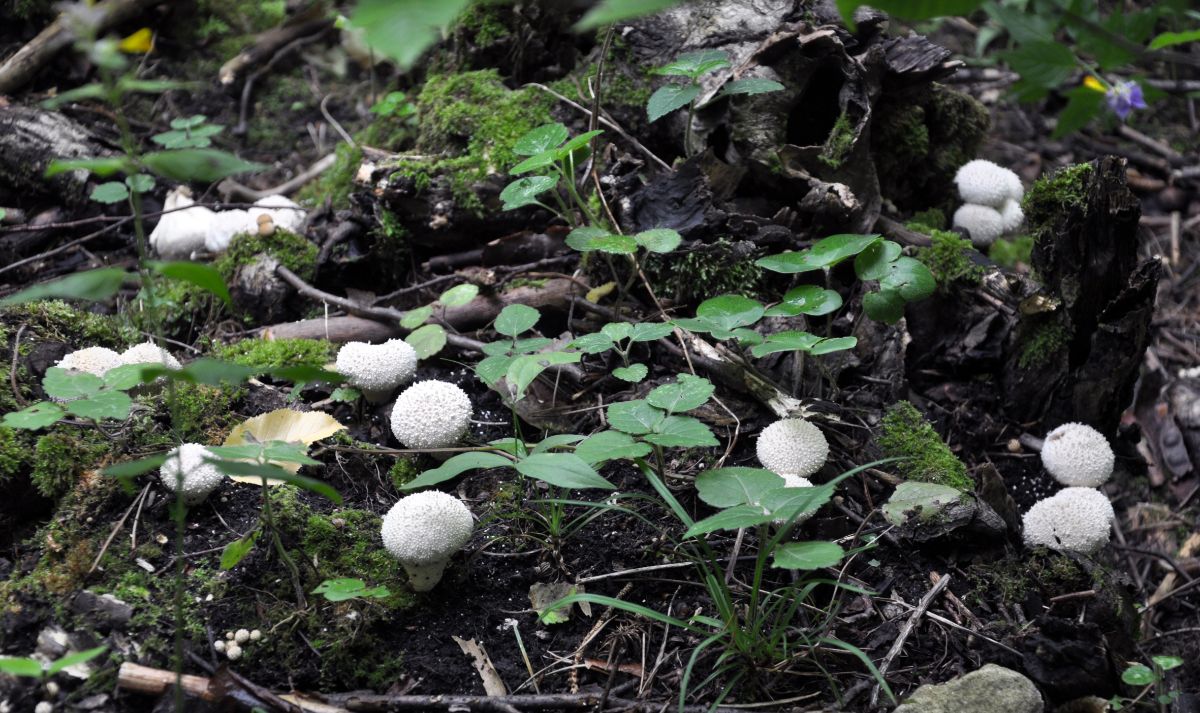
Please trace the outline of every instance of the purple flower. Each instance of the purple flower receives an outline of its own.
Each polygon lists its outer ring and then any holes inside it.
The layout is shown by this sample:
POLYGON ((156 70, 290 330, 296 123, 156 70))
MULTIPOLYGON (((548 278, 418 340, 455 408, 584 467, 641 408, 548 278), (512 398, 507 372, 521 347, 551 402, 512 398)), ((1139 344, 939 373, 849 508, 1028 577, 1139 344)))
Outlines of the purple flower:
POLYGON ((1108 90, 1106 100, 1109 107, 1121 120, 1125 120, 1134 109, 1145 109, 1147 105, 1144 99, 1143 90, 1137 82, 1131 80, 1117 82, 1108 90))

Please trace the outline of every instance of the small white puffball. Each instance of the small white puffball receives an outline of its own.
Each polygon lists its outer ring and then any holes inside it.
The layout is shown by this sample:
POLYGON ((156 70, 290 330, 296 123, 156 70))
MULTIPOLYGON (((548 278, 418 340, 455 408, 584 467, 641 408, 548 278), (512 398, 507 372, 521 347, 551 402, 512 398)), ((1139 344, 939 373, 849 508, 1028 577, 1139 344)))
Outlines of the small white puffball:
POLYGON ((150 340, 130 347, 120 354, 121 362, 126 365, 141 364, 161 364, 169 369, 176 370, 181 368, 180 362, 165 349, 160 347, 150 340))
POLYGON ((213 218, 209 221, 206 231, 204 245, 207 250, 214 253, 224 252, 229 246, 235 236, 242 233, 257 233, 257 224, 246 210, 236 209, 214 213, 213 218))
POLYGON ((416 371, 418 356, 413 347, 399 339, 392 339, 377 345, 361 342, 348 342, 339 349, 336 359, 336 370, 347 377, 351 385, 361 390, 369 402, 378 403, 385 401, 394 389, 412 379, 416 371))
POLYGON ((226 649, 226 644, 224 640, 216 640, 213 645, 214 649, 218 652, 222 652, 226 649))
POLYGON ((1023 517, 1025 543, 1029 546, 1044 546, 1054 550, 1084 553, 1091 553, 1102 547, 1109 541, 1111 528, 1115 518, 1115 513, 1107 497, 1097 489, 1082 487, 1068 487, 1050 497, 1035 503, 1023 517))
POLYGON ((182 471, 182 490, 184 502, 190 506, 197 505, 222 483, 225 476, 215 465, 206 461, 212 455, 202 444, 186 443, 172 451, 160 469, 160 480, 168 490, 175 492, 180 482, 180 475, 182 471))
POLYGON ((250 634, 248 630, 244 629, 240 629, 235 632, 234 640, 238 645, 243 644, 250 640, 250 634))
POLYGON ((449 560, 470 538, 474 527, 474 520, 468 507, 455 496, 431 489, 401 498, 388 512, 383 519, 381 534, 385 547, 404 567, 409 577, 411 587, 416 591, 429 591, 438 583, 449 560))
POLYGON ((113 350, 103 347, 89 347, 66 354, 54 365, 60 368, 88 373, 98 377, 103 377, 108 370, 122 365, 121 355, 113 350))
POLYGON ((248 210, 251 222, 257 225, 261 215, 269 215, 276 227, 293 232, 298 231, 306 216, 306 212, 296 203, 292 201, 285 196, 276 194, 260 198, 254 202, 254 206, 248 210))
POLYGON ((1114 454, 1106 438, 1095 429, 1082 423, 1073 422, 1061 425, 1050 432, 1044 440, 1041 455, 1042 462, 1047 471, 1059 482, 1067 486, 1098 487, 1111 477, 1115 461, 1114 454))
POLYGON ((1004 234, 1011 234, 1017 231, 1023 225, 1025 217, 1019 200, 1011 199, 1006 200, 1000 211, 1002 226, 1002 230, 1004 234))
POLYGON ((1019 177, 1015 172, 984 159, 977 159, 968 162, 959 168, 954 179, 961 199, 966 203, 975 204, 1000 209, 1007 199, 1021 200, 1024 190, 1019 177))
POLYGON ((449 447, 458 442, 468 429, 473 410, 471 402, 466 393, 456 385, 444 381, 430 380, 416 383, 404 390, 397 399, 391 412, 391 429, 397 440, 408 448, 420 449, 449 447))
POLYGON ((262 632, 257 629, 249 631, 249 637, 250 641, 256 642, 262 640, 262 632))
POLYGON ((187 259, 195 252, 204 248, 207 229, 215 214, 208 208, 201 206, 194 206, 190 191, 186 186, 179 186, 168 193, 163 206, 164 213, 149 236, 149 243, 160 256, 169 259, 187 259))
POLYGON ((968 203, 959 207, 953 215, 953 227, 965 229, 970 236, 972 243, 978 247, 984 247, 991 244, 1002 235, 1004 222, 1002 216, 996 209, 981 205, 968 203))
POLYGON ((233 644, 229 644, 226 648, 226 656, 231 661, 235 661, 241 658, 243 652, 240 646, 235 643, 233 644))
POLYGON ((829 450, 828 443, 822 432, 810 422, 799 418, 779 420, 765 428, 758 437, 756 448, 757 456, 763 467, 776 473, 786 473, 805 478, 820 470, 826 461, 829 450))
POLYGON ((34 713, 53 713, 54 707, 52 703, 48 701, 41 701, 34 707, 34 713))
POLYGON ((226 639, 230 641, 234 640, 234 633, 233 631, 229 631, 225 633, 225 635, 226 639))

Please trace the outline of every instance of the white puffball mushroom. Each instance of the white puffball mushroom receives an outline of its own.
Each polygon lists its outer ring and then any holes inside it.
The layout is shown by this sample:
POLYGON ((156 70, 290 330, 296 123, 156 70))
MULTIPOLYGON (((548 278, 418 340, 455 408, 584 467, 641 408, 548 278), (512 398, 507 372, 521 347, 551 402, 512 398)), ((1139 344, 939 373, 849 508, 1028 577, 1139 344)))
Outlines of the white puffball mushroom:
POLYGON ((1001 217, 1002 227, 1003 234, 1011 234, 1017 231, 1023 225, 1025 217, 1019 200, 1009 198, 1006 200, 999 212, 1001 217))
POLYGON ((88 373, 98 377, 103 377, 108 370, 122 365, 121 355, 111 349, 103 347, 89 347, 66 354, 54 365, 60 368, 88 373))
POLYGON ((180 484, 180 475, 182 471, 182 496, 186 505, 193 506, 199 504, 214 490, 221 484, 225 476, 215 465, 204 460, 212 455, 202 444, 186 443, 172 451, 160 469, 160 479, 165 487, 173 493, 180 484))
POLYGON ((212 210, 202 206, 194 206, 190 190, 185 186, 179 186, 168 193, 163 204, 164 213, 149 236, 149 243, 160 256, 169 259, 188 259, 195 252, 204 248, 207 229, 215 214, 212 210))
POLYGON ((1061 425, 1051 431, 1044 440, 1041 455, 1042 462, 1047 471, 1059 482, 1067 486, 1098 487, 1111 477, 1115 461, 1115 456, 1106 438, 1095 429, 1082 423, 1073 422, 1061 425))
POLYGON ((244 233, 257 233, 257 224, 248 211, 239 209, 216 212, 206 228, 204 246, 210 252, 215 253, 224 252, 229 246, 235 236, 244 233))
POLYGON ((270 217, 275 227, 297 233, 307 214, 299 205, 285 196, 276 194, 267 196, 256 200, 253 207, 247 211, 253 224, 260 225, 260 216, 266 215, 270 217))
POLYGON ((232 641, 234 637, 234 632, 230 631, 229 631, 225 633, 225 638, 230 641, 232 641))
POLYGON ((218 652, 224 652, 226 648, 226 644, 224 640, 217 639, 213 645, 214 649, 218 652))
POLYGON ((465 504, 454 496, 441 491, 431 490, 409 495, 396 502, 383 519, 381 534, 386 549, 401 563, 408 575, 412 589, 420 592, 429 591, 439 582, 450 558, 470 539, 474 526, 473 516, 465 504))
POLYGON ((52 703, 48 701, 41 701, 34 707, 34 713, 53 713, 54 707, 52 703))
POLYGON ((257 629, 249 631, 249 640, 256 642, 262 640, 262 632, 257 629))
POLYGON ((765 428, 758 437, 756 447, 757 457, 764 468, 776 473, 785 473, 804 478, 817 472, 825 464, 829 451, 828 443, 822 432, 809 421, 799 418, 779 420, 765 428))
POLYGON ((397 440, 408 448, 420 449, 441 448, 451 446, 458 442, 468 429, 473 409, 470 399, 462 389, 455 385, 444 381, 428 380, 414 384, 403 391, 394 404, 391 416, 391 429, 397 440))
POLYGON ((239 647, 236 643, 227 645, 225 652, 227 657, 230 661, 235 661, 241 658, 243 652, 240 646, 239 647))
POLYGON ((1015 172, 987 160, 977 159, 968 162, 959 168, 954 179, 960 196, 964 202, 998 209, 1002 207, 1007 199, 1019 200, 1023 197, 1024 189, 1019 177, 1015 172))
POLYGON ((155 364, 162 365, 171 370, 181 369, 181 363, 165 349, 160 347, 150 340, 128 348, 119 355, 124 365, 143 364, 155 364))
POLYGON ((339 349, 336 359, 336 371, 348 377, 350 385, 359 389, 370 403, 381 403, 387 400, 393 390, 411 380, 415 375, 418 358, 416 351, 401 339, 392 339, 378 345, 361 342, 348 342, 339 349))
POLYGON ((1004 219, 996 209, 972 203, 966 203, 956 210, 953 217, 953 227, 964 229, 970 236, 972 243, 978 247, 984 247, 991 244, 1004 233, 1004 219))
POLYGON ((250 634, 248 630, 244 629, 240 629, 235 632, 234 640, 238 645, 243 644, 250 640, 250 634))
POLYGON ((1023 516, 1024 540, 1028 546, 1044 546, 1054 550, 1084 553, 1092 553, 1104 546, 1110 540, 1110 531, 1115 518, 1115 513, 1107 497, 1097 489, 1084 487, 1068 487, 1050 497, 1037 502, 1023 516))

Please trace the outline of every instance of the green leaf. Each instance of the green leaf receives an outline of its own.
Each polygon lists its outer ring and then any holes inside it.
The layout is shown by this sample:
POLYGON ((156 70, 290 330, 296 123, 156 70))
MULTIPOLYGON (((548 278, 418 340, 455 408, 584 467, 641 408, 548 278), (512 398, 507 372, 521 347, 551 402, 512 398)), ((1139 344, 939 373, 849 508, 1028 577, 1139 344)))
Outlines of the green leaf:
POLYGON ((653 74, 672 76, 681 76, 694 79, 717 68, 729 66, 729 56, 727 52, 709 49, 693 51, 681 54, 668 64, 652 71, 653 74))
POLYGON ((26 430, 39 430, 55 423, 65 415, 61 406, 45 401, 35 403, 19 411, 5 413, 0 422, 5 427, 26 430))
POLYGON ((475 370, 480 379, 490 387, 494 387, 500 380, 504 378, 511 364, 516 358, 504 355, 493 355, 482 360, 476 365, 475 370))
POLYGON ((674 330, 674 326, 669 323, 653 323, 647 322, 634 324, 628 336, 632 342, 641 342, 654 341, 663 338, 672 334, 674 330))
POLYGON ((644 435, 643 440, 664 447, 712 447, 720 445, 718 441, 709 428, 697 419, 687 416, 670 415, 655 426, 654 433, 644 435))
POLYGON ((100 99, 104 97, 107 91, 104 85, 100 83, 91 83, 62 92, 42 102, 42 106, 47 109, 54 110, 66 104, 80 101, 86 99, 100 99))
POLYGON ((260 369, 211 358, 202 358, 193 361, 181 369, 172 370, 156 365, 144 367, 143 374, 148 377, 164 376, 173 380, 217 386, 228 383, 236 385, 259 373, 260 369))
POLYGON ((1153 684, 1159 679, 1151 668, 1142 664, 1135 664, 1127 667, 1122 673, 1121 678, 1124 683, 1133 686, 1145 686, 1153 684))
POLYGON ((740 505, 757 505, 766 493, 784 486, 784 479, 771 471, 759 468, 745 467, 728 467, 705 471, 696 477, 695 484, 698 495, 702 501, 713 507, 724 508, 740 505))
POLYGON ((412 490, 429 487, 449 480, 469 470, 509 467, 513 465, 513 461, 496 453, 479 451, 462 453, 452 456, 437 468, 426 471, 411 481, 401 486, 400 490, 412 490))
POLYGON ((765 314, 765 309, 762 304, 754 300, 738 295, 722 295, 705 300, 697 307, 696 316, 701 321, 712 325, 720 330, 729 331, 756 323, 765 314))
POLYGON ((628 434, 613 430, 599 432, 589 437, 576 446, 575 454, 586 462, 595 465, 611 460, 620 459, 627 459, 631 460, 648 455, 653 450, 649 445, 637 441, 628 434))
POLYGON ((1180 32, 1163 32, 1152 39, 1148 47, 1151 51, 1177 45, 1200 41, 1200 29, 1180 32))
POLYGON ((58 659, 49 665, 46 672, 48 676, 52 676, 70 667, 87 662, 99 656, 107 651, 107 646, 101 646, 68 655, 58 659))
POLYGON ((885 290, 895 290, 906 301, 915 301, 930 296, 936 289, 936 281, 928 267, 923 263, 913 258, 905 257, 899 257, 889 265, 888 273, 879 280, 881 288, 885 290))
POLYGON ((1105 103, 1105 94, 1083 86, 1079 86, 1066 91, 1067 104, 1059 114, 1052 136, 1054 138, 1061 138, 1082 129, 1094 119, 1101 111, 1105 103))
POLYGON ((634 330, 633 324, 626 322, 611 322, 601 326, 601 333, 607 336, 614 342, 619 342, 631 337, 634 330))
POLYGON ((51 178, 61 173, 82 170, 90 172, 100 177, 106 177, 121 172, 131 172, 133 166, 131 161, 122 155, 118 157, 71 159, 55 159, 49 163, 44 175, 47 178, 51 178))
POLYGON ((313 590, 311 594, 321 594, 327 601, 337 602, 360 598, 384 598, 390 596, 391 592, 384 586, 368 587, 363 580, 352 578, 338 578, 324 581, 313 590))
POLYGON ((569 363, 578 363, 581 358, 580 352, 544 352, 535 354, 522 356, 513 359, 505 375, 509 388, 511 396, 517 400, 523 398, 524 392, 533 381, 550 366, 569 363))
POLYGON ((857 344, 857 337, 839 337, 835 338, 823 339, 810 349, 810 353, 815 356, 819 356, 843 350, 853 349, 857 344))
POLYGON ((655 91, 651 96, 647 105, 647 111, 650 123, 656 121, 669 113, 689 104, 699 96, 701 89, 698 85, 682 85, 668 84, 655 91))
POLYGON ((518 175, 550 166, 554 166, 557 159, 557 152, 553 150, 549 150, 528 158, 512 167, 509 171, 509 175, 518 175))
POLYGON ((534 176, 517 179, 504 188, 500 195, 503 205, 503 211, 511 210, 538 203, 537 196, 554 188, 558 181, 557 177, 543 176, 534 176))
POLYGON ((474 284, 467 283, 458 285, 447 290, 440 295, 437 301, 445 307, 455 307, 464 305, 470 303, 479 293, 479 287, 474 284))
POLYGON ((892 290, 883 290, 883 291, 868 293, 863 296, 863 306, 865 314, 872 319, 889 324, 894 324, 904 316, 905 299, 896 291, 892 290))
POLYGON ((68 412, 83 418, 89 418, 95 420, 111 419, 116 420, 123 420, 128 417, 132 404, 132 400, 127 393, 120 391, 106 391, 87 398, 69 402, 64 406, 68 412))
POLYGON ((596 251, 614 254, 621 254, 634 255, 637 250, 637 243, 633 238, 628 236, 611 234, 601 229, 588 227, 574 229, 566 238, 566 244, 577 251, 584 252, 596 251))
POLYGON ((666 415, 663 411, 651 405, 644 400, 633 400, 611 404, 607 409, 606 414, 608 422, 612 428, 633 435, 641 435, 651 433, 658 424, 662 422, 666 415))
POLYGON ((9 306, 44 299, 79 299, 93 301, 104 301, 113 296, 132 275, 121 268, 112 267, 96 269, 74 274, 55 280, 30 287, 0 300, 0 307, 9 306))
POLYGON ((405 312, 399 323, 401 327, 412 330, 425 323, 433 313, 433 307, 427 305, 409 310, 405 312))
POLYGON ((404 341, 414 349, 419 359, 428 359, 441 351, 447 342, 447 335, 445 329, 437 324, 429 324, 420 327, 408 335, 404 341))
MULTIPOLYGON (((602 134, 603 130, 592 130, 576 136, 555 151, 555 156, 557 160, 564 160, 582 149, 594 138, 602 134)), ((575 156, 576 163, 578 163, 580 156, 575 156)))
POLYGON ((745 527, 752 527, 770 522, 775 518, 760 506, 754 505, 740 505, 725 509, 709 517, 694 523, 684 534, 684 539, 695 537, 719 530, 736 530, 745 527))
POLYGON ((761 258, 754 263, 770 271, 789 274, 832 268, 844 260, 858 254, 882 238, 877 235, 839 234, 822 239, 809 248, 798 252, 785 253, 761 258))
POLYGON ((541 317, 540 312, 532 307, 520 304, 511 304, 504 307, 495 320, 494 328, 497 333, 511 337, 515 337, 533 328, 541 317))
POLYGON ((842 548, 835 543, 824 541, 783 542, 774 550, 772 567, 797 570, 814 570, 833 566, 840 562, 845 554, 842 548))
POLYGON ((140 173, 125 178, 125 183, 132 192, 139 193, 145 193, 153 190, 156 184, 154 177, 148 174, 140 173))
POLYGON ((663 254, 672 252, 681 244, 682 238, 677 231, 665 228, 658 228, 638 233, 632 237, 636 242, 650 252, 663 254))
POLYGON ((818 486, 802 487, 784 487, 772 490, 762 495, 761 505, 771 516, 775 520, 789 521, 801 515, 815 511, 829 501, 832 497, 838 479, 818 486))
POLYGON ((598 4, 591 8, 574 27, 577 32, 581 32, 597 28, 612 23, 653 14, 682 2, 682 0, 603 0, 598 4))
POLYGON ((755 345, 751 348, 752 355, 759 358, 773 353, 789 351, 800 351, 807 352, 823 340, 819 336, 803 331, 789 330, 768 335, 762 343, 755 345))
POLYGON ((106 383, 102 378, 89 373, 69 370, 57 367, 50 367, 43 378, 42 386, 48 396, 66 401, 93 396, 101 391, 106 383))
POLYGON ((586 354, 598 354, 610 350, 614 345, 614 340, 606 334, 600 332, 583 335, 573 340, 568 346, 579 350, 586 354))
POLYGON ((208 148, 197 148, 147 153, 142 158, 143 163, 157 174, 178 181, 214 182, 230 176, 263 169, 264 165, 246 161, 226 152, 208 148))
POLYGON ((1057 88, 1071 78, 1078 68, 1074 54, 1069 46, 1047 39, 1026 43, 1014 49, 1000 53, 1001 58, 1015 71, 1021 76, 1022 82, 1033 87, 1048 89, 1057 88))
POLYGON ((109 466, 103 469, 101 473, 106 476, 118 478, 131 478, 160 468, 167 458, 169 454, 164 453, 133 461, 130 461, 109 466))
POLYGON ((612 374, 615 378, 632 383, 638 383, 645 379, 648 374, 648 367, 644 364, 636 363, 626 367, 618 367, 613 369, 612 374))
POLYGON ((202 125, 206 120, 207 116, 198 114, 190 117, 178 117, 170 122, 171 129, 183 130, 190 129, 202 125))
POLYGON ((121 202, 127 199, 129 195, 128 189, 123 183, 117 182, 106 182, 95 187, 89 196, 91 200, 101 203, 110 204, 121 202))
POLYGON ((326 498, 337 504, 341 504, 343 499, 339 492, 326 482, 292 473, 284 469, 274 465, 225 460, 210 460, 220 471, 229 475, 252 476, 264 478, 268 481, 278 481, 291 484, 326 498))
POLYGON ((176 280, 190 284, 216 296, 228 306, 232 307, 232 299, 224 279, 218 270, 207 264, 185 261, 162 262, 158 261, 149 261, 147 265, 149 269, 170 279, 176 280))
POLYGON ((256 529, 244 538, 237 539, 227 544, 223 549, 221 554, 219 566, 221 570, 230 570, 242 561, 253 549, 259 536, 260 530, 256 529))
POLYGON ((1183 665, 1184 662, 1182 658, 1177 656, 1156 656, 1151 657, 1152 661, 1156 667, 1163 671, 1168 671, 1183 665))
POLYGON ((569 136, 568 130, 562 123, 554 123, 540 126, 530 131, 516 141, 512 149, 514 153, 524 156, 534 156, 560 146, 569 136))
POLYGON ((557 434, 548 437, 537 443, 530 451, 530 453, 540 453, 547 452, 576 444, 584 440, 584 436, 576 434, 557 434))
POLYGON ((843 300, 838 292, 813 285, 802 285, 788 291, 783 297, 781 303, 766 310, 765 316, 796 316, 802 314, 813 316, 819 316, 831 313, 842 306, 843 300))
POLYGON ((892 241, 886 240, 880 240, 868 246, 856 256, 854 264, 856 274, 860 280, 878 280, 887 275, 891 264, 901 255, 902 249, 900 245, 892 241))
POLYGON ((763 78, 747 78, 727 82, 721 90, 721 95, 755 95, 784 90, 784 85, 776 81, 763 78))
POLYGON ((540 480, 554 486, 571 489, 599 489, 616 490, 615 486, 596 472, 592 466, 574 453, 537 453, 515 463, 513 467, 523 475, 540 480))
POLYGON ((15 676, 33 677, 40 678, 43 673, 43 668, 40 662, 31 658, 2 656, 0 659, 0 672, 15 676))
POLYGON ((882 513, 889 522, 895 525, 905 524, 910 513, 917 512, 919 517, 925 518, 936 517, 942 512, 945 506, 958 502, 963 498, 963 493, 955 488, 942 484, 911 481, 900 483, 881 509, 882 513))
POLYGON ((679 374, 674 384, 666 384, 653 389, 647 396, 647 402, 670 413, 686 412, 701 406, 709 400, 715 391, 714 385, 708 379, 687 374, 679 374))
POLYGON ((435 3, 428 0, 359 0, 351 18, 352 25, 364 31, 367 44, 376 52, 397 62, 402 70, 410 69, 428 47, 438 40, 443 29, 448 28, 469 4, 471 0, 441 0, 435 3))

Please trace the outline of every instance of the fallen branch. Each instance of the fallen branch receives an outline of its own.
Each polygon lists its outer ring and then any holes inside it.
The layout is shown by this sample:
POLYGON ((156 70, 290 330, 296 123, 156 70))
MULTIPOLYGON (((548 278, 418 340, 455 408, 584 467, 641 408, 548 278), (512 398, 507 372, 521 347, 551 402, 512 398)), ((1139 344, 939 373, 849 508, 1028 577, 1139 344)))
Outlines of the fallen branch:
MULTIPOLYGON (((936 598, 948 585, 951 579, 948 574, 940 578, 922 598, 901 629, 892 646, 878 667, 880 677, 884 676, 895 658, 900 654, 907 639, 912 632, 921 617, 936 598)), ((877 683, 873 690, 871 698, 872 707, 876 704, 880 688, 877 683)))
POLYGON ((317 161, 304 171, 286 182, 273 187, 261 190, 252 189, 230 178, 225 179, 218 185, 217 190, 226 200, 255 201, 271 195, 289 195, 334 165, 336 161, 336 153, 330 153, 317 161))
POLYGON ((218 72, 218 78, 221 84, 227 86, 233 84, 241 73, 251 66, 256 65, 274 55, 281 48, 299 38, 319 32, 333 26, 333 19, 321 16, 323 12, 321 4, 315 2, 302 14, 290 18, 286 24, 266 31, 259 35, 253 45, 245 49, 224 64, 218 72))

